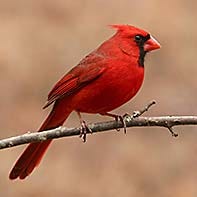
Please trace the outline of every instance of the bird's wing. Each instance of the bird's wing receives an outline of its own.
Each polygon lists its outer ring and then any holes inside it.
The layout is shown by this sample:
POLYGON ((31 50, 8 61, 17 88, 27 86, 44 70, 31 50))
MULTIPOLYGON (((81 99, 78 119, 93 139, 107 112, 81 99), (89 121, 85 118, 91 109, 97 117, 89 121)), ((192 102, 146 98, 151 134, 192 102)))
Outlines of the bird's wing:
POLYGON ((87 56, 75 67, 66 74, 63 78, 59 80, 49 93, 47 102, 44 106, 43 108, 47 107, 57 100, 63 97, 65 97, 71 95, 76 92, 81 88, 83 87, 92 81, 96 79, 102 74, 106 67, 105 64, 106 61, 104 57, 95 53, 91 53, 91 54, 87 56))

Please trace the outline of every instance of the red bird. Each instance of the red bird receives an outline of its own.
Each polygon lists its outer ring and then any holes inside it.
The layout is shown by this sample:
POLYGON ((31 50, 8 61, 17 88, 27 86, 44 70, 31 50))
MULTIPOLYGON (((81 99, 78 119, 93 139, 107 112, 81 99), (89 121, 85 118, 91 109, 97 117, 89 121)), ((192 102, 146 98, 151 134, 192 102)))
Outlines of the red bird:
MULTIPOLYGON (((55 128, 62 125, 72 111, 76 111, 80 116, 80 112, 106 115, 117 118, 120 116, 109 113, 109 111, 113 110, 130 100, 139 90, 142 84, 144 76, 144 59, 147 52, 160 48, 160 45, 150 34, 143 30, 129 25, 112 25, 117 31, 114 35, 102 44, 95 50, 88 55, 76 66, 67 73, 63 78, 59 80, 48 95, 48 100, 44 108, 54 103, 52 110, 40 128, 38 132, 55 128)), ((9 178, 14 179, 18 178, 23 179, 29 175, 40 162, 44 154, 52 140, 48 140, 46 141, 33 143, 29 144, 17 161, 10 173, 9 178)), ((83 132, 87 129, 84 121, 80 118, 83 132)))

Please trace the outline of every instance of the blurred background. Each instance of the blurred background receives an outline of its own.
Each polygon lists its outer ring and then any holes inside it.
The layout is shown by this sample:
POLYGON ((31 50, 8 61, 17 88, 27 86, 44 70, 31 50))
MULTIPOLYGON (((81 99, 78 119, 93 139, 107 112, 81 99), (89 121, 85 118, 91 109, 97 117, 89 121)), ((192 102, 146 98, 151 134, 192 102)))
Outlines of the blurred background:
MULTIPOLYGON (((164 1, 152 0, 118 0, 114 1, 94 0, 75 1, 71 0, 44 0, 36 1, 32 0, 6 1, 0 0, 0 87, 1 91, 0 104, 0 138, 22 134, 28 131, 35 131, 44 119, 50 109, 42 111, 42 107, 46 100, 48 92, 56 81, 82 58, 115 32, 106 26, 110 24, 132 24, 147 30, 153 34, 162 44, 162 49, 147 56, 145 65, 146 69, 146 76, 143 86, 137 96, 130 102, 115 111, 122 114, 140 109, 152 99, 157 100, 157 105, 147 112, 146 116, 175 115, 197 115, 197 104, 196 77, 197 69, 196 60, 197 38, 196 13, 197 5, 195 0, 168 0, 164 1)), ((0 195, 4 197, 33 196, 68 196, 72 197, 83 196, 90 197, 111 196, 115 197, 126 196, 150 197, 163 196, 169 196, 190 197, 197 196, 197 145, 196 141, 197 135, 197 127, 187 126, 174 129, 181 135, 175 139, 171 137, 167 130, 160 128, 129 128, 126 136, 121 132, 114 131, 88 136, 88 141, 85 145, 76 137, 59 139, 53 143, 40 165, 29 178, 24 181, 8 181, 8 174, 13 164, 25 146, 19 146, 14 148, 2 150, 0 154, 0 195)), ((74 112, 67 121, 66 126, 79 127, 79 120, 74 112)), ((97 122, 107 119, 96 115, 83 115, 88 122, 97 122)))

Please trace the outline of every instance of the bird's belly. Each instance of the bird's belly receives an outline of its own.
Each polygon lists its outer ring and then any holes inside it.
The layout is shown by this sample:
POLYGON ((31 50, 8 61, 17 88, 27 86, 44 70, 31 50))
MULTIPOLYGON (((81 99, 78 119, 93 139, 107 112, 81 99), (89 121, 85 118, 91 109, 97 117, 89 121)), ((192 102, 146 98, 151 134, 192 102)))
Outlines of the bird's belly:
POLYGON ((106 73, 99 78, 94 81, 83 88, 73 97, 73 100, 76 105, 74 108, 78 111, 82 112, 91 113, 101 113, 110 111, 122 105, 131 99, 137 93, 141 86, 143 81, 144 72, 143 68, 139 68, 139 70, 131 72, 119 73, 115 72, 115 74, 114 75, 110 73, 106 73))

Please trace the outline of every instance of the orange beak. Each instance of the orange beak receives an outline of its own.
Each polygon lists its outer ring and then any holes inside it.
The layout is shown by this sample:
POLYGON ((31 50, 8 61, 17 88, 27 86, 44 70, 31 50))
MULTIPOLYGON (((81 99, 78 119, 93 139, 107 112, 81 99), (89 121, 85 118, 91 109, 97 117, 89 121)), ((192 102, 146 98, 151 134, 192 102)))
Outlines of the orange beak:
POLYGON ((150 35, 150 39, 147 40, 144 45, 144 51, 148 52, 154 50, 161 48, 161 46, 157 40, 151 36, 150 35))

